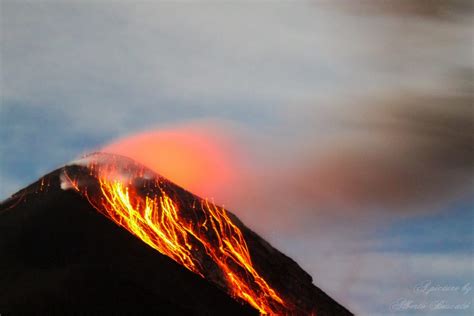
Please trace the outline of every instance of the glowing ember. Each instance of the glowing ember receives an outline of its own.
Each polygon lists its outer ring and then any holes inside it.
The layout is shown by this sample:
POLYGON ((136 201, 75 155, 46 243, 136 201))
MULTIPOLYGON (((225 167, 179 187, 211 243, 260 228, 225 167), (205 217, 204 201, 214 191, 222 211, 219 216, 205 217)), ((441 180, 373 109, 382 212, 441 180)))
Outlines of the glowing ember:
POLYGON ((200 203, 184 201, 157 178, 147 179, 143 170, 131 174, 128 169, 126 177, 115 169, 110 169, 110 163, 105 169, 94 163, 88 165, 91 176, 98 181, 98 189, 84 185, 77 179, 71 179, 66 172, 62 180, 71 188, 84 194, 96 209, 158 251, 174 260, 193 272, 205 278, 211 277, 208 268, 210 264, 216 266, 221 279, 225 282, 224 286, 232 296, 246 301, 262 314, 283 314, 286 309, 284 301, 254 268, 246 242, 241 231, 231 219, 225 210, 201 199, 200 203))

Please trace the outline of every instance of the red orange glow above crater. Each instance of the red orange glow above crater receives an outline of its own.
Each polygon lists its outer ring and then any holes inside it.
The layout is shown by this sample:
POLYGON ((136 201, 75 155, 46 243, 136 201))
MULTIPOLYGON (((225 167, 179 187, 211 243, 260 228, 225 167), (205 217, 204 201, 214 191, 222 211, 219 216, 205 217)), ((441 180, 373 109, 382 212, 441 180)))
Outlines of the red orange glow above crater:
POLYGON ((236 155, 236 144, 217 129, 213 129, 198 127, 180 127, 176 128, 142 133, 118 140, 102 149, 105 152, 126 156, 146 166, 177 184, 198 195, 205 197, 216 197, 220 189, 233 181, 237 175, 238 171, 236 155))

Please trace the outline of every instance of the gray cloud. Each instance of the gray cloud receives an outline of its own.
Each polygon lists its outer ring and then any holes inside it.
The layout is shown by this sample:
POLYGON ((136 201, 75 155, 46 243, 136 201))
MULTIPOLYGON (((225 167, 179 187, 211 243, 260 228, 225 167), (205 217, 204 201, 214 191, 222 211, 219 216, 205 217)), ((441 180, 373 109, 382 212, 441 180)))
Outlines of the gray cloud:
MULTIPOLYGON (((16 129, 36 137, 7 138, 1 149, 11 158, 2 163, 4 178, 22 177, 12 157, 24 157, 24 165, 54 166, 114 139, 138 132, 178 122, 210 118, 228 121, 244 130, 243 142, 257 158, 245 181, 256 192, 242 208, 272 205, 266 202, 291 193, 294 199, 281 199, 278 208, 292 208, 295 202, 302 209, 346 207, 379 208, 405 201, 426 200, 449 187, 453 183, 461 182, 454 169, 467 170, 466 154, 470 137, 467 125, 466 95, 444 88, 454 70, 469 67, 471 62, 471 22, 462 19, 446 21, 421 18, 417 15, 402 16, 356 15, 323 5, 304 3, 253 4, 129 3, 38 3, 2 2, 2 111, 20 106, 22 111, 39 113, 52 119, 39 134, 37 118, 26 116, 17 110, 9 121, 18 123, 1 126, 6 135, 16 129), (36 143, 61 148, 61 156, 44 149, 35 155, 27 150, 36 143), (278 183, 284 179, 282 186, 267 186, 263 183, 278 183), (433 107, 418 106, 418 103, 436 103, 433 107), (452 102, 460 106, 443 109, 452 102), (76 145, 86 138, 88 144, 76 145)), ((42 166, 30 172, 29 180, 39 176, 46 170, 42 166)))
POLYGON ((266 225, 269 217, 275 226, 301 228, 301 224, 314 229, 315 222, 320 220, 329 209, 335 219, 346 216, 358 218, 363 213, 375 215, 375 219, 388 216, 413 215, 445 209, 453 200, 469 197, 472 180, 472 162, 474 126, 471 110, 472 94, 455 85, 449 92, 425 93, 402 90, 375 96, 345 100, 346 104, 360 104, 357 111, 347 111, 340 107, 319 110, 318 106, 312 106, 304 119, 307 125, 301 124, 294 134, 281 136, 274 130, 257 136, 253 131, 243 132, 238 136, 251 157, 240 177, 226 189, 216 193, 226 205, 237 210, 246 220, 260 223, 254 218, 261 216, 262 227, 266 225), (328 126, 326 130, 318 125, 319 120, 328 126), (313 114, 315 129, 309 123, 313 114))

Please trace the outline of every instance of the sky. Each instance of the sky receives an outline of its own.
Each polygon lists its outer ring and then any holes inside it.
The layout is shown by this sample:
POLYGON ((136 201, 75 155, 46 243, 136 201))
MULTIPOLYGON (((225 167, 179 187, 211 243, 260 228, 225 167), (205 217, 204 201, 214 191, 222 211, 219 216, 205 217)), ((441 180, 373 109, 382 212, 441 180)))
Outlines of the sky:
POLYGON ((414 10, 409 6, 385 7, 369 0, 358 8, 343 0, 330 4, 326 2, 157 2, 97 1, 55 2, 1 1, 0 195, 3 199, 52 170, 88 152, 94 151, 133 135, 166 135, 171 131, 192 133, 213 140, 217 135, 227 146, 216 145, 217 150, 233 150, 232 166, 238 176, 222 184, 218 178, 209 194, 237 214, 246 224, 291 257, 313 276, 314 283, 358 315, 471 315, 474 283, 473 266, 472 158, 472 24, 469 12, 454 5, 446 10, 414 10))

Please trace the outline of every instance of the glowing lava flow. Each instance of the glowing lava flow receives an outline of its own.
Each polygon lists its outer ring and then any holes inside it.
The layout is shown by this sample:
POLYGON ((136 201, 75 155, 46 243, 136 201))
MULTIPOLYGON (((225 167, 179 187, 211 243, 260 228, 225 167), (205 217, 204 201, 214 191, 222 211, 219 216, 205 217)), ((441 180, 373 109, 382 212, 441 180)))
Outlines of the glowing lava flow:
POLYGON ((96 209, 158 251, 174 260, 193 272, 205 278, 209 276, 209 257, 218 269, 215 269, 225 283, 225 287, 233 297, 237 297, 247 302, 263 314, 281 315, 286 309, 283 299, 277 294, 254 268, 246 242, 240 229, 234 224, 226 211, 207 201, 201 200, 200 205, 188 204, 180 200, 177 196, 168 194, 160 185, 160 180, 149 181, 152 188, 145 196, 131 181, 124 181, 118 180, 106 172, 98 170, 99 198, 90 198, 88 188, 80 189, 77 181, 73 181, 66 174, 66 178, 74 190, 83 192, 96 209))

